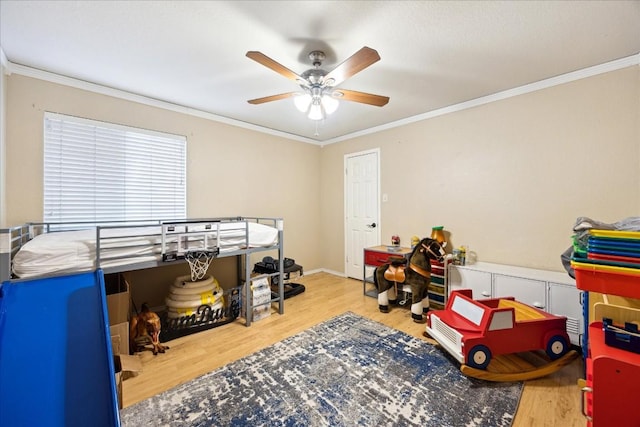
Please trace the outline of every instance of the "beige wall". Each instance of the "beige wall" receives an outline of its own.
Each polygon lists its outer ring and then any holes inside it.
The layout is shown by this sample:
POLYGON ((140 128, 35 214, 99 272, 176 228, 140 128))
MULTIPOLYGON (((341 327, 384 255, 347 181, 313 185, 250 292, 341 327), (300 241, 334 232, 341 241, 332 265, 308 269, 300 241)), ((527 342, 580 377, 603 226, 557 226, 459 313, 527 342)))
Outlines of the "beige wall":
POLYGON ((427 236, 434 225, 445 225, 453 245, 467 245, 484 261, 560 270, 559 256, 570 244, 571 228, 579 215, 610 222, 638 214, 640 199, 640 68, 635 66, 334 144, 321 148, 186 115, 13 74, 7 78, 7 223, 14 224, 42 218, 42 124, 44 110, 186 135, 188 139, 188 212, 190 216, 263 215, 285 217, 285 253, 310 270, 321 268, 344 272, 343 191, 344 154, 375 148, 381 149, 381 187, 390 200, 382 204, 381 235, 384 243, 395 233, 406 243, 412 235, 427 236))
POLYGON ((636 66, 519 96, 324 147, 321 156, 322 235, 326 239, 321 263, 326 269, 344 271, 343 192, 343 161, 345 154, 378 147, 381 151, 381 192, 388 194, 388 201, 381 206, 381 243, 388 243, 392 234, 399 234, 403 242, 409 242, 412 235, 428 236, 432 226, 445 225, 453 245, 468 245, 471 251, 476 251, 478 260, 563 271, 559 256, 571 243, 572 226, 580 215, 611 223, 640 213, 640 68, 636 66))
POLYGON ((43 114, 48 111, 178 134, 187 136, 188 146, 187 186, 188 213, 190 217, 234 216, 275 216, 284 218, 285 234, 285 255, 295 259, 308 270, 320 268, 319 260, 320 246, 308 242, 317 242, 319 237, 319 209, 320 147, 301 143, 196 117, 115 98, 15 74, 7 78, 7 222, 12 225, 42 220, 42 198, 43 114))

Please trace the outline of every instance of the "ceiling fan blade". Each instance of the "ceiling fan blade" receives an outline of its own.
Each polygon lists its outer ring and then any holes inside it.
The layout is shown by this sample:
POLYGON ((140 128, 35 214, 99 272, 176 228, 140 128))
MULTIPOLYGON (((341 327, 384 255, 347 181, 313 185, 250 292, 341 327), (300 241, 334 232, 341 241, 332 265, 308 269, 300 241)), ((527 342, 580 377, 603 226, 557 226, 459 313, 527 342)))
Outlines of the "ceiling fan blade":
POLYGON ((389 97, 372 94, 350 90, 340 89, 336 90, 332 93, 332 97, 339 99, 367 104, 380 107, 386 105, 389 101, 389 97))
POLYGON ((297 92, 288 92, 290 93, 285 93, 259 98, 251 100, 248 101, 248 103, 256 105, 268 102, 275 101, 283 99, 294 96, 297 92))
POLYGON ((330 72, 324 77, 324 82, 329 86, 336 86, 343 82, 343 81, 361 71, 381 59, 377 51, 365 46, 330 72))
POLYGON ((247 57, 259 63, 289 79, 297 82, 301 81, 304 82, 303 78, 294 72, 285 67, 279 63, 258 51, 248 51, 246 54, 247 57))

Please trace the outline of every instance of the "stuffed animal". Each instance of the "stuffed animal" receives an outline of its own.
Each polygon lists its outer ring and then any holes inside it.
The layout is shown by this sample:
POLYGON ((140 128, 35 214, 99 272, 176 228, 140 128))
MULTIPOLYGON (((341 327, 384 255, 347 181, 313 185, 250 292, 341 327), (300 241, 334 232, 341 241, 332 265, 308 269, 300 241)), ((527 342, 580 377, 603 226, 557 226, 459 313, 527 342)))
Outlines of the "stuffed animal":
POLYGON ((132 318, 130 328, 130 351, 132 355, 135 351, 143 351, 146 345, 151 344, 153 354, 163 353, 170 347, 160 344, 159 340, 159 336, 161 329, 161 322, 159 316, 150 310, 146 303, 142 305, 141 312, 136 316, 132 318))

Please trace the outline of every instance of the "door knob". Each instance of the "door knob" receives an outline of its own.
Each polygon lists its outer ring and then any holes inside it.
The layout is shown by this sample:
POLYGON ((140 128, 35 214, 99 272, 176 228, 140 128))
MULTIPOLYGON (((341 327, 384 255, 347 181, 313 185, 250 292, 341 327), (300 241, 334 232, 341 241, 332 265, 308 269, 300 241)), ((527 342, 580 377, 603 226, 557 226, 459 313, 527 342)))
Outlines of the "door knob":
POLYGON ((375 222, 371 224, 367 224, 367 227, 371 228, 375 228, 376 227, 376 223, 375 222))

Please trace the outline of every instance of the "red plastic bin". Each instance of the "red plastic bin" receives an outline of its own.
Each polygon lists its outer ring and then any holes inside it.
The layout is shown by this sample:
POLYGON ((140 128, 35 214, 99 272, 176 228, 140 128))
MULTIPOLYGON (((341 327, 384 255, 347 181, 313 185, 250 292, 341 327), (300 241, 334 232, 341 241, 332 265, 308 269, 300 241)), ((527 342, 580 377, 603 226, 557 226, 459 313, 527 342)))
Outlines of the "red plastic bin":
POLYGON ((597 265, 583 263, 572 261, 572 265, 574 269, 577 288, 585 291, 598 292, 604 294, 611 294, 626 297, 640 299, 640 269, 633 269, 629 268, 597 265))

